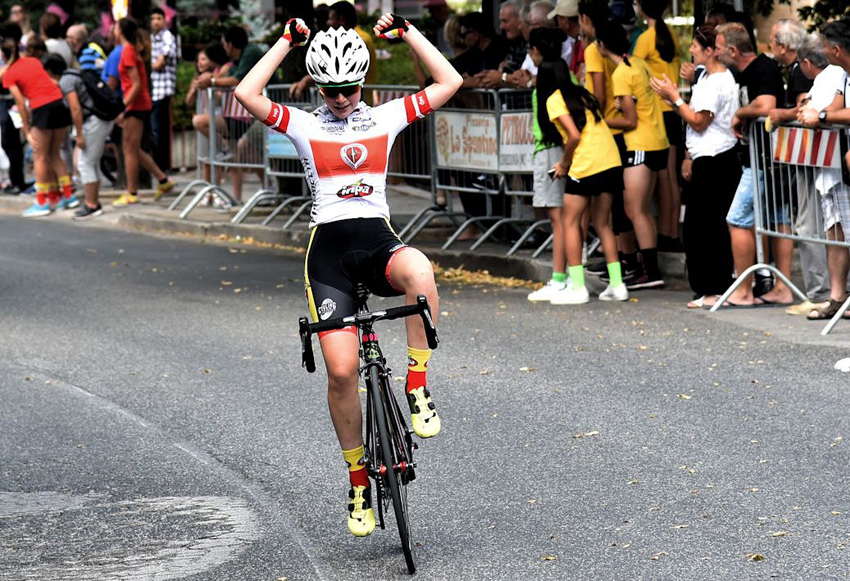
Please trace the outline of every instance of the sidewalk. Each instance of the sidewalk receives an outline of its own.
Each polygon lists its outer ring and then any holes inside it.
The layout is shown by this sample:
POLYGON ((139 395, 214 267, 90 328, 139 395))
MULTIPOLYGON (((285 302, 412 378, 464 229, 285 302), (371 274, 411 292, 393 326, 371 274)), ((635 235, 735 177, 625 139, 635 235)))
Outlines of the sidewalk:
MULTIPOLYGON (((306 219, 285 231, 281 229, 286 218, 278 217, 269 227, 258 224, 272 211, 272 207, 257 207, 244 224, 232 225, 230 220, 237 210, 224 211, 202 206, 197 207, 186 220, 179 219, 179 211, 189 203, 187 198, 178 210, 168 211, 173 195, 154 203, 152 190, 139 192, 143 203, 133 207, 118 209, 112 207, 110 202, 122 192, 108 190, 102 193, 103 216, 84 222, 73 222, 78 227, 118 228, 163 235, 190 236, 202 241, 216 243, 252 242, 291 252, 302 252, 308 239, 306 219)), ((633 300, 651 302, 659 306, 681 309, 685 328, 688 316, 708 316, 733 323, 750 331, 749 336, 773 335, 794 343, 840 346, 850 346, 850 321, 838 324, 829 336, 823 337, 819 334, 825 323, 807 321, 805 317, 793 317, 785 314, 783 308, 761 308, 749 310, 725 310, 712 314, 705 310, 687 310, 684 306, 691 296, 687 284, 683 254, 662 254, 659 259, 667 284, 666 290, 633 292, 633 300)), ((532 250, 522 250, 513 257, 504 257, 508 247, 504 244, 487 243, 474 252, 469 251, 470 241, 458 242, 450 251, 439 248, 452 231, 445 223, 425 230, 412 244, 424 251, 431 260, 443 268, 462 268, 474 271, 487 270, 491 275, 541 282, 548 280, 551 275, 551 253, 544 253, 540 259, 531 259, 532 250)), ((430 203, 428 194, 411 188, 390 187, 388 191, 388 201, 397 231, 421 209, 430 203)), ((0 196, 0 214, 17 215, 32 203, 33 196, 0 196)), ((65 211, 38 220, 72 221, 73 211, 65 211)), ((603 284, 592 276, 587 279, 592 294, 603 290, 603 284)), ((175 196, 192 176, 180 176, 175 196)), ((798 265, 795 258, 795 279, 799 278, 798 265)), ((246 193, 255 191, 252 185, 246 184, 246 193)))

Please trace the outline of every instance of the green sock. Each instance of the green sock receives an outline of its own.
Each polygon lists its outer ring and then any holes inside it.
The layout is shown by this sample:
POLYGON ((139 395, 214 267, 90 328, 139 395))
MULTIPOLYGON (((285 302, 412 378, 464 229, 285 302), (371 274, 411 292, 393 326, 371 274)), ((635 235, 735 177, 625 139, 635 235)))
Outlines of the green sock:
POLYGON ((582 288, 585 286, 585 282, 584 269, 583 265, 580 264, 576 266, 568 266, 569 275, 571 288, 577 290, 582 288))
POLYGON ((562 284, 566 282, 567 278, 566 273, 564 272, 553 272, 552 277, 552 281, 556 283, 562 284))
POLYGON ((621 264, 618 260, 617 262, 609 263, 607 264, 607 268, 609 275, 609 285, 612 287, 616 287, 623 283, 622 274, 621 264))

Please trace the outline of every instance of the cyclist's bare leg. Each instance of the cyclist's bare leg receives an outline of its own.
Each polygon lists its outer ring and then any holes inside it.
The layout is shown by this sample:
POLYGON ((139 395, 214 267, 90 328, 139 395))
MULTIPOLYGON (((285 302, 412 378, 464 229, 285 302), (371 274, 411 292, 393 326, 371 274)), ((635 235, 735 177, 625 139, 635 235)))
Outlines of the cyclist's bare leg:
MULTIPOLYGON (((406 247, 394 256, 390 269, 389 275, 392 286, 405 292, 405 304, 410 305, 416 303, 416 299, 419 294, 425 295, 429 305, 434 323, 436 326, 439 310, 439 298, 434 277, 433 267, 427 257, 420 251, 414 248, 406 247)), ((409 346, 419 349, 429 349, 422 322, 419 317, 407 317, 405 321, 409 346)))
MULTIPOLYGON (((421 317, 407 317, 406 322, 409 359, 407 381, 405 386, 413 429, 419 437, 428 438, 436 435, 441 430, 441 423, 429 390, 426 385, 426 370, 430 352, 421 317)), ((413 248, 407 247, 394 254, 389 270, 390 281, 394 287, 404 292, 407 305, 415 304, 418 295, 426 295, 435 325, 439 311, 439 300, 432 265, 425 255, 413 248)))
POLYGON ((355 333, 344 331, 336 331, 328 334, 319 339, 328 374, 328 404, 332 421, 342 449, 350 450, 362 446, 362 427, 360 398, 357 387, 358 370, 359 368, 358 339, 355 333))

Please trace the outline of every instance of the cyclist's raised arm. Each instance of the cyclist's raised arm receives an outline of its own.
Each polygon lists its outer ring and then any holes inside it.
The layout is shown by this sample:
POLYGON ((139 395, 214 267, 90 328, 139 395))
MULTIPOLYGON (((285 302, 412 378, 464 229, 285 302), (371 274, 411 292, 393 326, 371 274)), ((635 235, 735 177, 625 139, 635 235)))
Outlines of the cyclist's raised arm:
POLYGON ((436 110, 447 102, 463 84, 463 78, 436 48, 411 24, 399 16, 387 13, 380 17, 374 29, 376 36, 389 39, 400 38, 407 42, 411 49, 425 65, 435 82, 424 89, 432 110, 436 110))
POLYGON ((261 94, 276 70, 292 48, 306 44, 310 36, 310 30, 301 19, 290 19, 286 24, 283 35, 267 53, 262 57, 237 86, 234 93, 237 99, 255 118, 268 124, 269 118, 273 108, 273 102, 261 94))

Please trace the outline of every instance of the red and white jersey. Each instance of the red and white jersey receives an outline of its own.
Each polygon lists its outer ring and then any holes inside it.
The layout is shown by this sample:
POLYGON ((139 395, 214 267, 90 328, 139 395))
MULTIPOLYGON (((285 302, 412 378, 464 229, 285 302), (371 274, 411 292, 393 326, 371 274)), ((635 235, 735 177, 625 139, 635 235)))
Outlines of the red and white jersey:
POLYGON ((413 121, 423 118, 432 111, 425 92, 421 91, 373 108, 360 101, 348 118, 341 120, 331 113, 326 105, 311 113, 274 103, 265 124, 289 136, 294 144, 304 167, 306 179, 311 191, 313 200, 310 226, 351 218, 389 218, 389 209, 386 199, 386 177, 390 152, 396 136, 413 121))

